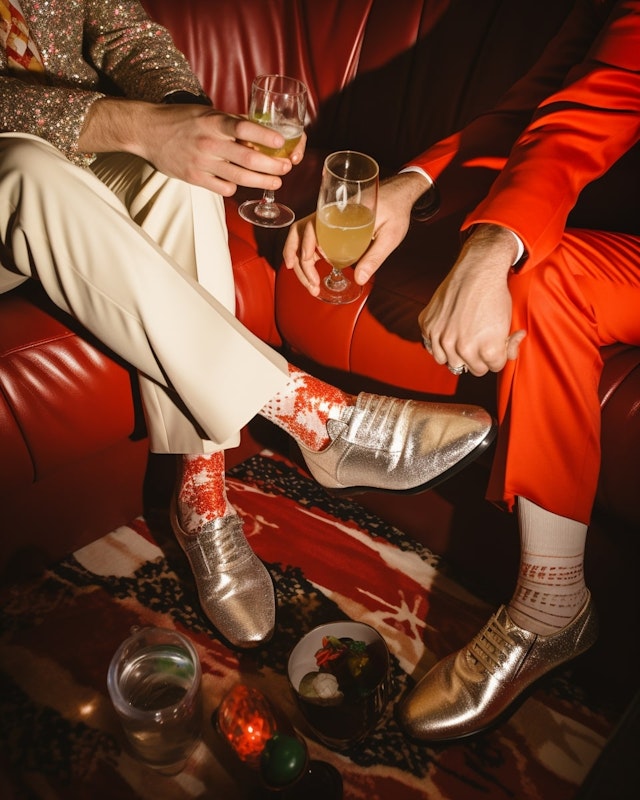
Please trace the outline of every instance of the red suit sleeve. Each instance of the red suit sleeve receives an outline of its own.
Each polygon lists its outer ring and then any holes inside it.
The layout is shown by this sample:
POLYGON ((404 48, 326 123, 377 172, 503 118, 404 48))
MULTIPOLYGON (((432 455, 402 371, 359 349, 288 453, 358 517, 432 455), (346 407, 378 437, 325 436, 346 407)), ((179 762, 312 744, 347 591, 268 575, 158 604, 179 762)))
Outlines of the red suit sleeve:
POLYGON ((579 2, 563 27, 532 71, 514 86, 497 108, 476 120, 460 132, 435 145, 411 163, 425 169, 438 183, 444 207, 450 173, 471 168, 492 169, 498 173, 485 198, 466 219, 463 228, 485 221, 511 228, 522 238, 529 256, 525 269, 537 264, 555 247, 563 233, 567 217, 583 187, 601 175, 638 140, 640 127, 640 0, 620 0, 603 23, 591 3, 579 2))

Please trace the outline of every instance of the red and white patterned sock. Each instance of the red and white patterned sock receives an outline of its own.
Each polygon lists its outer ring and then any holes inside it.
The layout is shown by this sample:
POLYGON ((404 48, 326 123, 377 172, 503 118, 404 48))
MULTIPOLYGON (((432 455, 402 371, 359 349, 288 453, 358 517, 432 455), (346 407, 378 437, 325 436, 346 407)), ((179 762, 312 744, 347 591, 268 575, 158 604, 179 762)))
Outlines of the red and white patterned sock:
POLYGON ((586 601, 587 591, 583 571, 587 526, 576 521, 554 514, 524 498, 518 497, 518 506, 521 546, 520 568, 515 592, 508 605, 509 614, 515 623, 526 630, 542 635, 548 635, 556 632, 567 625, 575 618, 586 601))
POLYGON ((284 390, 276 395, 258 413, 283 429, 297 441, 312 450, 319 451, 331 443, 325 427, 330 416, 336 417, 344 407, 354 405, 354 397, 330 385, 289 364, 289 381, 284 390))
POLYGON ((225 481, 225 460, 224 451, 219 451, 211 454, 183 455, 181 460, 177 504, 177 509, 181 526, 185 532, 196 535, 201 531, 204 524, 233 512, 233 508, 227 499, 225 481))

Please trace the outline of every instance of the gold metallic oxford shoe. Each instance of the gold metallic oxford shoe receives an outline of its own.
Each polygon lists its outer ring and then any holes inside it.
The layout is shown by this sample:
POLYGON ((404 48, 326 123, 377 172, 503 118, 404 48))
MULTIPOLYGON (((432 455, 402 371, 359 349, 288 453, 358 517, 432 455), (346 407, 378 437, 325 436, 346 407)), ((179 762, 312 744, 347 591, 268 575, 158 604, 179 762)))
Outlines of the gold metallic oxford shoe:
POLYGON ((513 623, 504 605, 499 609, 470 644, 440 661, 431 669, 400 703, 397 710, 398 722, 409 737, 427 742, 447 742, 473 735, 496 723, 525 690, 546 673, 586 651, 596 641, 598 630, 597 618, 590 595, 575 619, 564 628, 554 634, 543 636, 526 631, 513 623))
POLYGON ((188 558, 194 576, 201 605, 206 615, 218 631, 233 645, 240 648, 253 648, 265 643, 272 637, 275 626, 275 591, 269 572, 252 550, 244 534, 242 519, 234 513, 208 523, 200 533, 191 535, 183 531, 178 518, 174 496, 170 511, 171 524, 178 542, 188 558))
POLYGON ((361 392, 354 406, 344 408, 339 419, 330 419, 326 427, 332 443, 318 453, 301 446, 302 455, 311 474, 318 483, 331 490, 362 491, 370 489, 411 493, 431 488, 450 477, 480 455, 495 437, 497 428, 490 414, 480 407, 473 405, 434 403, 392 398, 361 392))

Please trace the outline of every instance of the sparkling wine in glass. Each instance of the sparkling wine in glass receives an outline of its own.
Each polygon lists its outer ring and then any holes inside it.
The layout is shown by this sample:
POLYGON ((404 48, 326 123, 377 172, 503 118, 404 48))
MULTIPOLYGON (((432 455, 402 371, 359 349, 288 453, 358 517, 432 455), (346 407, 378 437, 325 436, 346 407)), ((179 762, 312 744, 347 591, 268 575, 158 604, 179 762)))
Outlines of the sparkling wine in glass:
POLYGON ((356 284, 343 273, 344 268, 357 262, 369 245, 373 234, 379 183, 379 171, 377 162, 368 155, 354 151, 339 151, 329 155, 324 163, 318 199, 315 226, 320 251, 333 270, 321 282, 319 298, 333 304, 345 304, 356 300, 362 292, 362 287, 356 284))
MULTIPOLYGON (((254 146, 266 154, 275 157, 288 157, 297 145, 303 133, 307 100, 307 91, 305 85, 299 80, 283 75, 261 75, 255 78, 252 84, 249 111, 249 119, 278 131, 285 139, 283 147, 276 149, 254 144, 254 146)), ((246 201, 239 208, 240 215, 250 223, 263 227, 278 228, 290 225, 295 220, 295 214, 289 207, 275 201, 273 190, 265 190, 261 199, 246 201)))

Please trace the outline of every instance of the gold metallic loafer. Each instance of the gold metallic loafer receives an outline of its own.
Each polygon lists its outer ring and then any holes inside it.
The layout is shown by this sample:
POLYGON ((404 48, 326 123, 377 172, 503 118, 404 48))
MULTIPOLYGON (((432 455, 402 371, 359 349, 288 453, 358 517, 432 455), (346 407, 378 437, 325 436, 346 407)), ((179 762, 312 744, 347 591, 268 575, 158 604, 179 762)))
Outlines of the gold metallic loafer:
POLYGON ((189 561, 195 578, 200 603, 206 615, 219 632, 233 645, 240 648, 249 648, 261 645, 272 637, 275 626, 275 595, 273 583, 268 571, 252 550, 244 534, 242 519, 234 513, 208 523, 198 535, 190 535, 183 530, 178 519, 174 497, 170 512, 171 522, 174 533, 189 561))
POLYGON ((568 626, 553 634, 544 637, 527 631, 514 624, 503 605, 469 645, 438 662, 401 702, 397 710, 398 722, 410 738, 431 742, 442 742, 460 739, 477 733, 496 723, 525 690, 546 673, 586 651, 596 641, 598 630, 597 618, 590 595, 580 613, 568 626))
POLYGON ((493 419, 484 409, 473 405, 431 403, 411 400, 403 400, 365 393, 357 396, 356 406, 343 409, 340 419, 330 419, 326 427, 332 442, 319 453, 300 446, 308 468, 315 480, 326 488, 334 490, 363 491, 369 489, 411 493, 431 488, 450 477, 479 455, 493 440, 497 429, 493 419))

